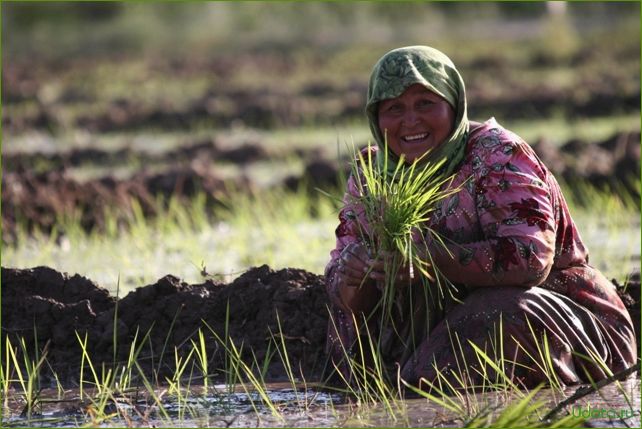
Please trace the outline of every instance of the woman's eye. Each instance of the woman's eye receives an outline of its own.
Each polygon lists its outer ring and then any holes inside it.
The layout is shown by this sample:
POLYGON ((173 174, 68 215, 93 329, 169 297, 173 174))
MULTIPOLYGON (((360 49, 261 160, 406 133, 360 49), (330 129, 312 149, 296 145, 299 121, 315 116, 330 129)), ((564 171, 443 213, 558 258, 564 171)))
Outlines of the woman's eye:
POLYGON ((402 107, 398 104, 394 104, 390 106, 389 105, 388 111, 392 113, 397 113, 401 111, 402 109, 402 107))
POLYGON ((417 103, 419 107, 427 107, 435 103, 431 100, 427 99, 421 99, 423 100, 419 100, 418 103, 417 103))

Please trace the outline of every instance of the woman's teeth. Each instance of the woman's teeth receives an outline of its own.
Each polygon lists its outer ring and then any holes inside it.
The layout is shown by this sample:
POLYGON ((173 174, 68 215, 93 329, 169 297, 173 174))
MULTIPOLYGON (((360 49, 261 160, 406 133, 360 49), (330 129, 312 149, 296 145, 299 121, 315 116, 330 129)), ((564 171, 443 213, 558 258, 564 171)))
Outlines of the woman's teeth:
POLYGON ((417 140, 421 140, 427 137, 428 135, 428 133, 421 133, 423 134, 419 134, 402 137, 406 142, 412 142, 417 140))

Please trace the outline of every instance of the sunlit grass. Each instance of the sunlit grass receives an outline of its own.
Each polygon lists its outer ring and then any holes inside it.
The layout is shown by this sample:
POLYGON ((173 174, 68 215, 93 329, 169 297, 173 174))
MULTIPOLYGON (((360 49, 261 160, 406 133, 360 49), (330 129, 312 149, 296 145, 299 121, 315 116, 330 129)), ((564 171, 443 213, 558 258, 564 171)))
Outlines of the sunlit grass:
POLYGON ((156 219, 146 219, 138 209, 131 215, 126 228, 116 226, 112 216, 105 231, 86 233, 74 219, 63 221, 52 234, 38 232, 30 236, 23 232, 19 234, 17 244, 3 246, 2 265, 8 267, 28 267, 46 265, 61 271, 84 275, 115 293, 117 280, 120 274, 122 296, 133 288, 154 282, 165 274, 173 274, 190 283, 203 282, 202 270, 228 282, 250 267, 266 264, 275 269, 287 267, 302 268, 312 272, 321 273, 328 259, 329 250, 334 246, 335 210, 333 201, 319 194, 310 196, 303 192, 293 193, 277 190, 255 195, 237 195, 226 201, 226 208, 216 208, 213 216, 208 216, 208 209, 202 196, 186 203, 174 200, 156 219))
POLYGON ((632 197, 623 192, 619 194, 599 190, 587 184, 577 183, 572 185, 561 183, 572 216, 583 240, 589 251, 589 262, 604 273, 609 279, 614 278, 623 280, 634 270, 640 270, 640 259, 641 237, 639 203, 632 197))
POLYGON ((507 120, 501 121, 502 125, 516 133, 531 145, 537 142, 540 138, 544 138, 554 145, 560 146, 572 139, 581 139, 593 143, 606 139, 621 131, 629 131, 640 130, 640 117, 638 113, 618 116, 597 117, 570 119, 560 115, 548 118, 521 120, 507 120))
MULTIPOLYGON (((23 230, 15 244, 2 246, 2 266, 23 268, 45 265, 61 271, 82 274, 114 292, 120 274, 122 296, 135 287, 152 283, 167 274, 172 274, 192 284, 203 281, 202 271, 219 276, 220 280, 230 281, 248 268, 267 264, 273 268, 295 267, 321 274, 329 258, 329 252, 335 245, 334 230, 338 221, 335 203, 330 197, 274 190, 251 196, 239 194, 227 201, 227 208, 218 208, 210 217, 204 198, 198 197, 189 202, 174 201, 155 219, 145 219, 140 212, 131 216, 126 228, 118 228, 114 222, 103 232, 86 233, 73 219, 62 222, 52 234, 39 233, 29 236, 23 230)), ((590 262, 602 270, 607 277, 623 280, 635 267, 639 269, 640 235, 640 221, 639 210, 632 201, 623 201, 619 196, 585 187, 583 203, 573 201, 570 192, 566 192, 571 208, 571 213, 590 252, 590 262)))

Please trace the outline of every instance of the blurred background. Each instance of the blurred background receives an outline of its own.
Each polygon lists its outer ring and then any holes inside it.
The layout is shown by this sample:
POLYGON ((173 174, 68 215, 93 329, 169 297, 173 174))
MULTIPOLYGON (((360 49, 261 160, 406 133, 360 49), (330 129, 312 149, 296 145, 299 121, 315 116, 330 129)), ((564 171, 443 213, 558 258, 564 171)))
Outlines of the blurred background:
POLYGON ((20 267, 43 265, 87 276, 109 289, 139 287, 169 272, 191 282, 209 278, 229 280, 250 266, 299 267, 321 274, 332 246, 340 189, 353 149, 367 144, 370 137, 363 110, 370 69, 389 48, 425 43, 446 52, 458 66, 467 86, 470 119, 485 120, 492 116, 527 140, 566 187, 566 193, 594 261, 608 276, 622 278, 640 266, 640 6, 638 2, 310 2, 16 2, 2 3, 2 266, 20 267))

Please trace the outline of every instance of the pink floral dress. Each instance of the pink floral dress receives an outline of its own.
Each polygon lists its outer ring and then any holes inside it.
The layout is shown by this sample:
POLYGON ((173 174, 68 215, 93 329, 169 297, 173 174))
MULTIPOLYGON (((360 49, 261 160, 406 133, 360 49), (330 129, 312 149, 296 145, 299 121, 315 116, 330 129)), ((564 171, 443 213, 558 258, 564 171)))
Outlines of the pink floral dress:
MULTIPOLYGON (((615 373, 635 363, 637 352, 631 319, 612 283, 588 263, 588 253, 575 226, 555 178, 522 139, 490 119, 472 131, 468 139, 465 157, 451 185, 459 191, 442 201, 432 215, 430 226, 445 237, 454 258, 441 251, 433 251, 437 266, 457 288, 439 306, 434 299, 417 299, 399 303, 395 316, 398 320, 394 335, 372 322, 368 322, 369 333, 380 338, 381 353, 390 371, 400 370, 401 378, 419 385, 421 378, 434 383, 439 375, 452 376, 456 387, 464 387, 454 374, 466 373, 466 386, 483 384, 498 375, 481 362, 473 344, 495 359, 504 358, 505 372, 524 387, 531 387, 547 379, 545 367, 550 366, 560 383, 569 384, 599 379, 608 376, 605 366, 615 373), (550 353, 550 360, 542 353, 546 347, 550 353)), ((349 243, 361 240, 359 231, 368 227, 361 208, 352 202, 358 194, 355 178, 350 177, 336 232, 336 245, 326 269, 327 290, 333 308, 328 330, 328 351, 336 365, 347 374, 346 356, 354 356, 359 332, 349 311, 343 307, 334 278, 340 252, 349 243)))

